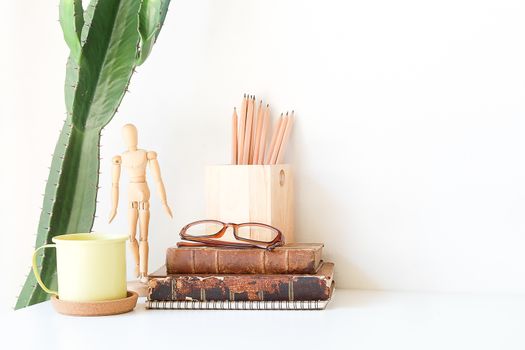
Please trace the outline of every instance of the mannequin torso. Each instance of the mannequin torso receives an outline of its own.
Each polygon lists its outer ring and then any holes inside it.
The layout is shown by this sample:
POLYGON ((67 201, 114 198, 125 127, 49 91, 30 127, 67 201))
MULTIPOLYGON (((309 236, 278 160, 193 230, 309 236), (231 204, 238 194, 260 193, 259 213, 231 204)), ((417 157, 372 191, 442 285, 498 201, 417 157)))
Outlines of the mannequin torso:
POLYGON ((122 165, 126 170, 129 175, 130 181, 128 187, 128 202, 141 202, 148 201, 150 197, 150 191, 146 181, 146 168, 148 163, 147 152, 144 150, 138 149, 134 151, 128 150, 122 154, 122 165))

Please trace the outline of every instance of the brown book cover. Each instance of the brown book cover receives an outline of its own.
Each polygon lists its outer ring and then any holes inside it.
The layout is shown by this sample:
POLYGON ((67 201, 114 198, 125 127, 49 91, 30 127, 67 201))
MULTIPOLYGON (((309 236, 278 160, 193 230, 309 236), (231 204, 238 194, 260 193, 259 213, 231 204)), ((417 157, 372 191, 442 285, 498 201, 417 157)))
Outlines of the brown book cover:
POLYGON ((323 244, 315 243, 294 243, 279 247, 271 251, 256 248, 250 249, 221 248, 207 247, 171 247, 167 249, 166 258, 166 268, 168 274, 262 274, 314 274, 320 266, 323 244))
POLYGON ((285 301, 327 300, 330 296, 330 289, 333 281, 334 263, 323 262, 316 274, 226 274, 222 275, 204 274, 167 274, 165 266, 149 276, 148 287, 148 300, 167 301, 181 301, 188 300, 207 301, 211 300, 222 301, 285 301))
POLYGON ((321 310, 325 309, 333 295, 335 284, 335 280, 331 285, 329 298, 326 300, 314 300, 292 301, 285 300, 279 301, 220 301, 210 300, 204 301, 186 300, 182 301, 170 300, 146 300, 146 309, 175 310, 321 310))

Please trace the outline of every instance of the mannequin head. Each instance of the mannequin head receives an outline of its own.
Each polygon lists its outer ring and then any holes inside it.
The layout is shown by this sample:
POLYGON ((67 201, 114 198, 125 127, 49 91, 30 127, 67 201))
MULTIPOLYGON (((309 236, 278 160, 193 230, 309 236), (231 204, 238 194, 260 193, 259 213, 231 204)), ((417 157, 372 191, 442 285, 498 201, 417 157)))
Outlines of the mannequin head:
POLYGON ((136 150, 137 149, 138 139, 137 131, 136 127, 132 124, 127 124, 122 127, 123 138, 125 143, 128 149, 132 150, 136 150))

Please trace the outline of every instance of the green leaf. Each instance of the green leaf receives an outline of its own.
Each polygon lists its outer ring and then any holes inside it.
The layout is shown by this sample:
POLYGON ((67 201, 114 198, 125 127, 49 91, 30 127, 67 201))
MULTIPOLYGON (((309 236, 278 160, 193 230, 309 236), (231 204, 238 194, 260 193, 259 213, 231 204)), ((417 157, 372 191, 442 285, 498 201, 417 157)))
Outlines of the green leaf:
MULTIPOLYGON (((71 126, 71 118, 67 118, 56 146, 48 179, 39 223, 36 247, 52 242, 52 238, 60 234, 90 232, 93 224, 98 184, 99 154, 99 142, 100 134, 99 130, 87 130, 83 132, 71 126)), ((56 253, 54 249, 45 249, 42 255, 37 257, 37 264, 43 281, 50 288, 56 290, 57 285, 56 266, 56 253)), ((38 286, 32 272, 30 272, 18 299, 15 308, 20 308, 47 300, 49 296, 38 286)))
POLYGON ((80 35, 81 45, 83 45, 84 44, 86 39, 89 32, 89 31, 93 17, 95 8, 96 8, 99 1, 100 0, 91 0, 84 13, 84 22, 85 22, 81 30, 81 37, 80 35))
POLYGON ((79 77, 73 102, 73 125, 81 130, 90 129, 99 129, 105 126, 112 118, 126 91, 129 81, 134 70, 139 41, 138 25, 139 17, 140 1, 134 0, 99 0, 93 7, 92 19, 88 30, 84 27, 82 35, 86 34, 82 50, 82 58, 79 64, 79 77))
POLYGON ((145 62, 151 51, 153 46, 157 39, 164 22, 170 2, 170 0, 144 0, 140 12, 140 17, 139 28, 141 39, 139 55, 137 61, 137 65, 140 65, 145 62))
MULTIPOLYGON (((68 220, 58 213, 64 213, 64 208, 60 208, 64 202, 60 199, 75 193, 64 193, 64 187, 58 185, 66 181, 73 181, 74 177, 69 170, 63 167, 68 164, 66 160, 66 152, 71 141, 72 125, 71 111, 72 107, 72 101, 78 76, 78 66, 71 54, 66 67, 66 80, 64 85, 66 105, 68 116, 65 121, 56 144, 46 185, 37 232, 35 247, 39 247, 47 243, 51 243, 54 236, 64 233, 69 225, 63 223, 68 220)), ((37 283, 31 270, 28 275, 14 309, 18 309, 48 300, 49 296, 37 283)), ((57 290, 56 261, 56 253, 54 249, 45 249, 42 254, 37 257, 37 265, 43 281, 50 289, 57 290)), ((89 232, 92 224, 78 227, 79 230, 89 232)), ((98 175, 84 168, 89 177, 98 175)), ((82 211, 82 215, 93 216, 93 212, 82 211)), ((96 186, 93 187, 94 193, 96 197, 96 186)), ((90 205, 85 208, 90 210, 90 205)), ((75 148, 70 148, 70 152, 75 148)))
POLYGON ((77 63, 80 58, 81 46, 80 39, 82 30, 84 23, 82 0, 60 0, 59 9, 59 17, 65 41, 70 49, 71 54, 77 63))

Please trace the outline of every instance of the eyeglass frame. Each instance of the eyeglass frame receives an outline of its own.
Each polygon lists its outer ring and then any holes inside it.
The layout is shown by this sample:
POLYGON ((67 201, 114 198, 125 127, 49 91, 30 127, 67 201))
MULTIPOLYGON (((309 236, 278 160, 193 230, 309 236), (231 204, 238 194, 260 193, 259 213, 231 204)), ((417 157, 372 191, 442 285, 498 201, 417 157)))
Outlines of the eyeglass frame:
MULTIPOLYGON (((258 248, 268 250, 272 250, 277 247, 281 246, 285 244, 285 238, 281 231, 275 227, 263 223, 251 222, 237 224, 235 223, 227 223, 217 220, 200 220, 184 225, 179 234, 183 240, 200 243, 206 246, 219 247, 248 248, 258 248), (265 242, 238 236, 238 229, 242 226, 258 226, 276 231, 277 235, 271 242, 265 242), (222 225, 224 227, 216 233, 208 235, 196 236, 187 234, 187 230, 192 226, 204 223, 214 223, 222 225), (233 235, 236 240, 243 242, 247 242, 249 244, 223 241, 217 239, 223 237, 229 227, 232 227, 233 231, 233 235)), ((178 242, 177 247, 192 246, 201 246, 185 242, 178 242)))

